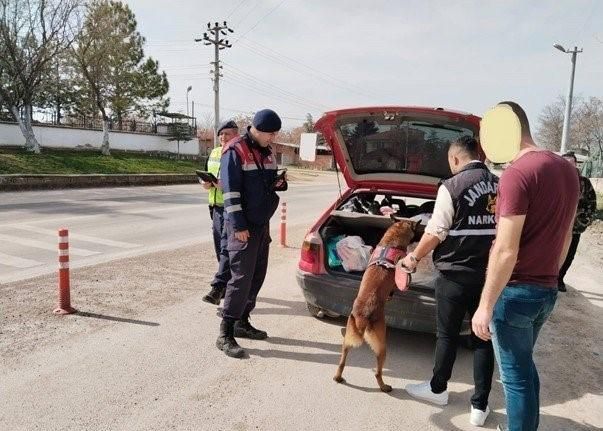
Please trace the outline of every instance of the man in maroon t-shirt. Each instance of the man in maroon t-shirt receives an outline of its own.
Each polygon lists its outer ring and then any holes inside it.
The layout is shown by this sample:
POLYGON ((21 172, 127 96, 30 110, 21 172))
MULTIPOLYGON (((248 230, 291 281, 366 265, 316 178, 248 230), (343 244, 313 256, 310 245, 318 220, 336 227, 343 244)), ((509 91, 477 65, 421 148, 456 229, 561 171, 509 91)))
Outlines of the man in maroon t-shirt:
POLYGON ((539 380, 532 353, 540 329, 552 311, 557 297, 557 280, 559 269, 564 261, 571 239, 572 226, 578 202, 579 182, 577 173, 567 161, 551 152, 539 149, 531 138, 527 116, 520 106, 512 102, 501 102, 513 110, 519 119, 522 131, 520 152, 500 178, 497 201, 496 215, 498 224, 495 241, 490 253, 486 279, 479 306, 472 319, 473 333, 485 340, 492 339, 505 393, 509 431, 532 431, 539 427, 539 380))

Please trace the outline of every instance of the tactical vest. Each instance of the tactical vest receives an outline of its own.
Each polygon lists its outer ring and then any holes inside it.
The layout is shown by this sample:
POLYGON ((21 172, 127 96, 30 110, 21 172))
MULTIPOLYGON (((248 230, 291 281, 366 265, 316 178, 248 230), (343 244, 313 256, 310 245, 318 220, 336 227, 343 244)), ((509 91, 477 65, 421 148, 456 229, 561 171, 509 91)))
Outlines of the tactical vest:
MULTIPOLYGON (((212 173, 215 177, 219 179, 220 162, 222 151, 222 147, 215 147, 211 152, 207 164, 207 168, 208 172, 212 173)), ((209 206, 223 206, 224 202, 222 190, 214 187, 209 189, 209 206)))
POLYGON ((498 177, 491 173, 482 162, 472 162, 457 174, 442 183, 451 196, 454 209, 454 215, 452 224, 445 240, 436 247, 433 256, 434 264, 439 271, 452 278, 468 280, 475 280, 476 284, 482 283, 485 275, 489 252, 496 232, 495 212, 498 183, 498 177))

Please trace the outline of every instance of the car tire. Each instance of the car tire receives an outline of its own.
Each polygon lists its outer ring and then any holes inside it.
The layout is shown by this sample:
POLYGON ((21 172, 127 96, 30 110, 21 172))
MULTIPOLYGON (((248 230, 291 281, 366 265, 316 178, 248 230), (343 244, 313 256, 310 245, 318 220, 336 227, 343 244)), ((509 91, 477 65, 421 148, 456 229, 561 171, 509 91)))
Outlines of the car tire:
POLYGON ((307 308, 310 314, 313 316, 317 318, 323 318, 324 316, 324 312, 318 307, 314 305, 307 302, 307 308))
POLYGON ((335 318, 339 317, 339 315, 330 311, 326 310, 307 302, 307 308, 310 314, 315 317, 319 319, 330 318, 335 318))

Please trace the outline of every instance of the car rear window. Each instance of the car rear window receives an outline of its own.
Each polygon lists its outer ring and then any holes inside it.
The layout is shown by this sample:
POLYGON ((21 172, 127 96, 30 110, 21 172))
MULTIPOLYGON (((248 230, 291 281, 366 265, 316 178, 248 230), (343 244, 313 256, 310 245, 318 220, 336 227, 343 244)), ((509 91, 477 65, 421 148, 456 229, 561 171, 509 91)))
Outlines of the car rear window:
POLYGON ((397 118, 389 119, 384 116, 380 118, 370 117, 347 119, 341 119, 337 125, 356 174, 362 174, 382 172, 418 174, 441 178, 445 178, 451 175, 447 159, 447 152, 450 142, 455 140, 464 135, 474 136, 475 132, 469 125, 465 125, 440 123, 422 119, 397 118))

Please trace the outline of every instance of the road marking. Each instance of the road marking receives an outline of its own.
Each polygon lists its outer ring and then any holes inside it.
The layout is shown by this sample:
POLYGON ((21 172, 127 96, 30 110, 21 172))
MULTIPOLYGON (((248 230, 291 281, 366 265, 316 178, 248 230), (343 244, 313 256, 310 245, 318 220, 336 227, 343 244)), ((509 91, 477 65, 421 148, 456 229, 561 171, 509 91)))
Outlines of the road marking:
MULTIPOLYGON (((52 251, 56 251, 58 247, 56 243, 52 244, 48 242, 46 242, 30 239, 14 236, 4 234, 0 234, 0 240, 10 242, 16 244, 52 251)), ((77 256, 90 256, 100 254, 100 252, 92 251, 84 249, 71 247, 70 250, 70 254, 77 256)))
MULTIPOLYGON (((69 216, 65 216, 53 218, 38 218, 34 220, 28 220, 24 222, 29 225, 32 223, 44 223, 59 222, 64 225, 64 222, 70 220, 85 220, 102 217, 114 219, 116 216, 137 216, 140 214, 144 215, 154 213, 178 211, 182 212, 190 209, 203 208, 208 203, 206 202, 200 201, 200 203, 184 204, 175 205, 167 207, 149 208, 123 211, 119 211, 115 214, 105 212, 104 213, 69 216)), ((15 224, 14 221, 15 216, 12 217, 13 222, 7 223, 0 223, 0 228, 13 227, 20 226, 20 224, 15 224)))
POLYGON ((44 263, 37 261, 18 257, 5 254, 0 252, 0 264, 20 268, 30 268, 36 266, 42 265, 44 263))
MULTIPOLYGON (((131 248, 141 247, 143 245, 139 244, 117 241, 85 235, 84 234, 72 233, 70 231, 69 235, 70 239, 74 239, 118 248, 130 249, 131 248)), ((10 227, 36 233, 51 235, 56 235, 58 231, 38 227, 29 225, 14 225, 10 227)))

